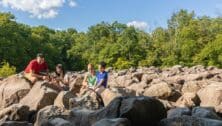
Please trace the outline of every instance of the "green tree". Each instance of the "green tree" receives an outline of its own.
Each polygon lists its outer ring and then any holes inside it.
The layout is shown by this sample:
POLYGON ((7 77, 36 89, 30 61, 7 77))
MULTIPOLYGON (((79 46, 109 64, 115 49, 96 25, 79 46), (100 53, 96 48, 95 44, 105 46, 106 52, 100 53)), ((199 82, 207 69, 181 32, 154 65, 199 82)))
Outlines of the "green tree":
POLYGON ((8 62, 4 61, 1 63, 0 72, 0 77, 6 77, 12 75, 16 73, 16 68, 14 66, 10 66, 8 62))

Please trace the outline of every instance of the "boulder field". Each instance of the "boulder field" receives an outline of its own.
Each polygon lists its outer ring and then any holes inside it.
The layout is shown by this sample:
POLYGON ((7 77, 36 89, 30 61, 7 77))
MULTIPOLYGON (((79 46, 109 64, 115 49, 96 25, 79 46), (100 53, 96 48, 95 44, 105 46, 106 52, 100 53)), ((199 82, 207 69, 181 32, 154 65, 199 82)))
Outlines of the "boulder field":
POLYGON ((46 81, 38 81, 33 85, 19 74, 5 78, 0 81, 0 126, 222 126, 222 69, 214 67, 195 66, 191 67, 185 67, 178 65, 170 68, 142 67, 116 71, 108 67, 109 74, 108 87, 100 96, 92 91, 85 89, 81 88, 85 72, 71 72, 67 73, 70 80, 69 91, 59 91, 57 87, 46 81))

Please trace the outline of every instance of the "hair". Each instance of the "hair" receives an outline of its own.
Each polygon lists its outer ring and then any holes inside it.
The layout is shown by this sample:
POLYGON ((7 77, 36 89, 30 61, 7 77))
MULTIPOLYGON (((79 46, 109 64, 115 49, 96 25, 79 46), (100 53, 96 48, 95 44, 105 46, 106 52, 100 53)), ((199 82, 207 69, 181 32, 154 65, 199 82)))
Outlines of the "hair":
MULTIPOLYGON (((63 64, 58 64, 57 63, 56 68, 60 68, 62 70, 63 76, 65 73, 65 71, 62 65, 63 64)), ((59 72, 58 74, 56 70, 55 72, 58 76, 59 74, 59 72)))
POLYGON ((99 65, 101 65, 101 67, 105 68, 106 67, 106 63, 103 61, 101 61, 99 65))
POLYGON ((39 53, 38 52, 37 57, 44 58, 44 57, 43 53, 39 53))
POLYGON ((57 64, 56 67, 59 68, 63 68, 62 64, 57 64))
POLYGON ((94 67, 94 65, 90 63, 89 62, 88 67, 91 66, 93 69, 94 67))

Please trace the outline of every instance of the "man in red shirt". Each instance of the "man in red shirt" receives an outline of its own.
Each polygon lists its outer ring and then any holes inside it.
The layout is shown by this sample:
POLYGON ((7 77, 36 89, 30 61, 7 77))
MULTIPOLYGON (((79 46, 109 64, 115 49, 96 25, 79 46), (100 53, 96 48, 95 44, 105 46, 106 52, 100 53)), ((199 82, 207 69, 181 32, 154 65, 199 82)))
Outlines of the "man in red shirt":
POLYGON ((43 54, 39 53, 38 55, 37 53, 37 58, 30 61, 27 67, 26 68, 24 73, 26 78, 30 80, 33 84, 38 80, 45 80, 49 79, 48 74, 48 67, 46 62, 45 61, 43 54), (44 74, 40 73, 42 72, 47 72, 44 74))

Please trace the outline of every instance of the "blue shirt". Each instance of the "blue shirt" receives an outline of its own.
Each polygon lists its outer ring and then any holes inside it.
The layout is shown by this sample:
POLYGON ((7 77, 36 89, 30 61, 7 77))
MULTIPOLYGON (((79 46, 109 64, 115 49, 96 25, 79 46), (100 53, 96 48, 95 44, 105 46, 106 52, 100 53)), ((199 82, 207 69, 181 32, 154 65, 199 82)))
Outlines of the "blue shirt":
POLYGON ((97 84, 99 84, 101 80, 105 80, 104 81, 102 84, 106 89, 108 77, 108 72, 104 71, 105 72, 100 73, 102 72, 97 72, 96 74, 97 80, 97 84))

